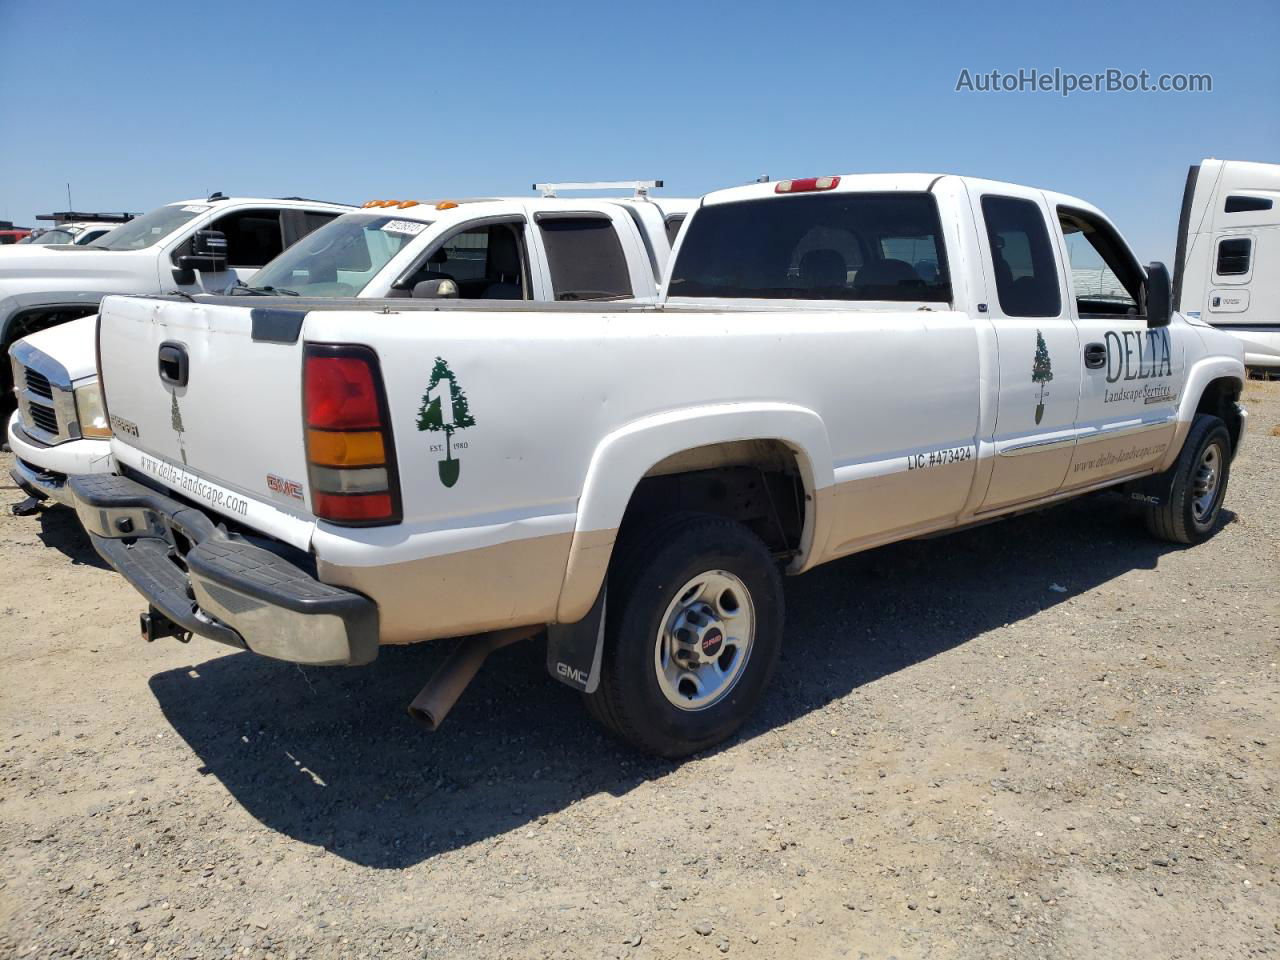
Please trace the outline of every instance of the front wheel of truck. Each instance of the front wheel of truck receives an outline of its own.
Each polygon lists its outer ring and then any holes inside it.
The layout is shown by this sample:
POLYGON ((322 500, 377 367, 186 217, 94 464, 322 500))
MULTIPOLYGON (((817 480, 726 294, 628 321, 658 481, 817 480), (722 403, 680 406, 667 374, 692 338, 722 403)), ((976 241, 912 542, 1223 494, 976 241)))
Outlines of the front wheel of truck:
POLYGON ((1231 437, 1222 419, 1206 414, 1197 414, 1193 422, 1177 460, 1159 480, 1167 486, 1159 504, 1147 506, 1145 514, 1146 524, 1151 534, 1165 541, 1183 544, 1197 544, 1208 538, 1217 522, 1229 479, 1231 459, 1231 437))
POLYGON ((780 574, 766 546, 748 529, 735 521, 702 514, 681 514, 622 539, 610 572, 601 678, 597 691, 585 697, 590 714, 613 734, 642 751, 673 758, 701 751, 729 737, 757 707, 776 665, 780 649, 783 620, 783 598, 780 574))

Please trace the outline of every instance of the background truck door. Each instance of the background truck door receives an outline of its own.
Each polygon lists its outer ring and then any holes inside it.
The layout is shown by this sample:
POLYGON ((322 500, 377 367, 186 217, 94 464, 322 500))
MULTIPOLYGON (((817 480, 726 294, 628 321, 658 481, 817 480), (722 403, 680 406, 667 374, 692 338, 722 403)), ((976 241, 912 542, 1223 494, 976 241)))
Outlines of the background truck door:
POLYGON ((1041 192, 1009 186, 972 184, 969 197, 979 224, 979 240, 987 282, 987 303, 998 346, 999 396, 992 442, 996 450, 989 484, 979 512, 1050 496, 1062 487, 1071 460, 1080 384, 1080 345, 1075 324, 1069 316, 1062 264, 1050 234, 1047 205, 1041 192))
POLYGON ((1077 425, 1077 438, 1065 488, 1088 486, 1107 479, 1137 474, 1159 461, 1173 436, 1178 397, 1184 380, 1184 338, 1189 332, 1183 324, 1148 330, 1141 290, 1144 274, 1137 260, 1113 226, 1097 212, 1056 204, 1055 213, 1060 228, 1055 233, 1071 269, 1073 295, 1070 306, 1082 342, 1077 359, 1082 377, 1077 425))

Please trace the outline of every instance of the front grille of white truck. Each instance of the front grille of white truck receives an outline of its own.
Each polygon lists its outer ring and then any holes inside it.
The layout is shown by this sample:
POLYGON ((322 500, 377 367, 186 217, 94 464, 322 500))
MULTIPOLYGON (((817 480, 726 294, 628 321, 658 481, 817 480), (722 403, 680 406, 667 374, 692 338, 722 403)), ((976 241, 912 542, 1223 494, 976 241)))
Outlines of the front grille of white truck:
POLYGON ((20 343, 11 350, 20 421, 24 431, 34 440, 51 445, 80 438, 80 430, 75 411, 74 393, 70 386, 54 381, 60 366, 38 351, 20 343), (48 365, 50 374, 36 368, 43 363, 48 365))

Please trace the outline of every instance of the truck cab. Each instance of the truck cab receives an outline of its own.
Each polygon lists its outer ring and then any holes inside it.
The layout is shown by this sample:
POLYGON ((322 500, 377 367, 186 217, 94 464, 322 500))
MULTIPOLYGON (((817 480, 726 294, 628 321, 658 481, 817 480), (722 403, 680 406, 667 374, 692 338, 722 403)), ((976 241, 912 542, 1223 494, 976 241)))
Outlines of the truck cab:
POLYGON ((1220 160, 1211 158, 1189 168, 1180 214, 1174 278, 1175 307, 1190 319, 1203 321, 1243 341, 1247 366, 1271 376, 1280 376, 1280 164, 1220 160))

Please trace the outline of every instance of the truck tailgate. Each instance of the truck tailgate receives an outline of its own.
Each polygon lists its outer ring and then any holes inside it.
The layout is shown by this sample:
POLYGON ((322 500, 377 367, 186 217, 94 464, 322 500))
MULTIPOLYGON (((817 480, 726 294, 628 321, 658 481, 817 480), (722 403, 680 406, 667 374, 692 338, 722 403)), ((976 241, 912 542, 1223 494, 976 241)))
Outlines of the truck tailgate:
POLYGON ((308 508, 307 475, 302 417, 302 344, 253 339, 255 308, 162 299, 109 297, 102 302, 99 336, 102 383, 113 428, 113 452, 119 462, 185 498, 301 548, 308 547, 313 524, 308 508))

